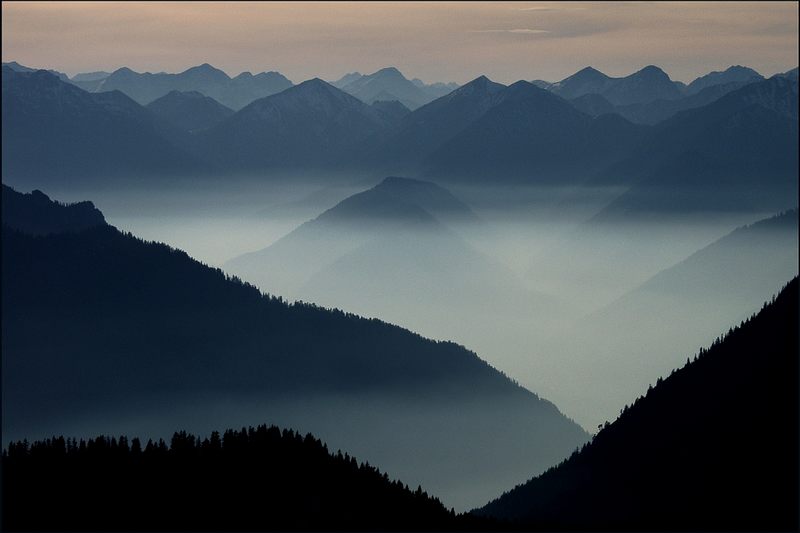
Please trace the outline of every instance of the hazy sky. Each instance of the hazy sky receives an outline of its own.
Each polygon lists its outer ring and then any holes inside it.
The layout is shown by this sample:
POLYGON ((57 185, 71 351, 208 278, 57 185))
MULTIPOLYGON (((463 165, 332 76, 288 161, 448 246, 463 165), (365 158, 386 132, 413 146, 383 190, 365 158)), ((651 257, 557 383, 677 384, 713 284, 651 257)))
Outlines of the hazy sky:
POLYGON ((767 76, 793 68, 798 64, 798 2, 679 3, 547 3, 417 3, 407 2, 365 3, 272 3, 2 2, 2 60, 74 73, 127 66, 137 71, 176 72, 207 61, 231 75, 244 71, 278 70, 295 82, 317 76, 331 81, 350 71, 371 72, 385 66, 396 66, 408 76, 430 81, 465 82, 483 73, 501 83, 529 79, 559 80, 590 64, 612 76, 625 75, 651 63, 662 67, 674 79, 687 82, 699 75, 735 64, 749 65, 767 76))

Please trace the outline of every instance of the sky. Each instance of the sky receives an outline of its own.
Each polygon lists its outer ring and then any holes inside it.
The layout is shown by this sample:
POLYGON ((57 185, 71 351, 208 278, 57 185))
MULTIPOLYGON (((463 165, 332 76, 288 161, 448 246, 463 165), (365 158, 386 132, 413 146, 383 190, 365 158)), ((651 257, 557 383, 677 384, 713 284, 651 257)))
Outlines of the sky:
POLYGON ((798 2, 621 2, 617 3, 565 2, 323 2, 228 2, 2 2, 2 59, 37 68, 52 68, 69 74, 126 67, 139 71, 176 72, 207 62, 231 74, 277 70, 296 83, 314 77, 333 81, 348 72, 369 73, 390 65, 398 68, 409 78, 463 83, 483 74, 496 81, 508 83, 521 79, 557 81, 589 65, 613 76, 624 76, 650 64, 660 65, 673 79, 688 82, 698 76, 736 64, 749 66, 768 76, 794 68, 798 63, 798 2))

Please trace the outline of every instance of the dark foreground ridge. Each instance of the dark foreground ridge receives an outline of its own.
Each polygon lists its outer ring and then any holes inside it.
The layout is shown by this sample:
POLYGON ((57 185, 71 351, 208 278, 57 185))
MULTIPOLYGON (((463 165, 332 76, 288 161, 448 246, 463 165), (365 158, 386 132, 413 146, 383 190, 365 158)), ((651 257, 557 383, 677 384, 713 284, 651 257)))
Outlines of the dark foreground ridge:
POLYGON ((798 531, 798 299, 798 280, 796 276, 771 303, 725 336, 647 392, 578 452, 556 467, 514 489, 474 513, 478 515, 515 521, 530 530, 661 531, 798 531))
POLYGON ((169 445, 163 441, 142 443, 136 438, 102 436, 87 440, 56 437, 44 441, 11 443, 2 456, 3 506, 2 530, 25 531, 135 531, 400 530, 460 530, 472 528, 484 522, 467 515, 458 516, 420 488, 413 490, 374 467, 340 452, 330 454, 326 445, 311 435, 265 425, 214 433, 203 439, 182 431, 174 434, 169 445))

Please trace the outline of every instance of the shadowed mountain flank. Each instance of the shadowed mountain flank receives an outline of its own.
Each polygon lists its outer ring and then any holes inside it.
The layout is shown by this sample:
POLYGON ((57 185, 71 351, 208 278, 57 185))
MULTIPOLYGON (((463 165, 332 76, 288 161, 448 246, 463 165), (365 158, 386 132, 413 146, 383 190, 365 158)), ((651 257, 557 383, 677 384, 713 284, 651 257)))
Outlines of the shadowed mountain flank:
POLYGON ((716 341, 707 349, 652 387, 568 460, 475 511, 479 515, 517 521, 526 529, 548 531, 564 530, 639 531, 658 527, 674 531, 795 531, 798 525, 798 407, 798 283, 796 278, 758 313, 716 341))
POLYGON ((503 487, 520 481, 520 464, 528 471, 540 471, 557 461, 586 439, 586 433, 551 404, 516 384, 460 345, 428 340, 399 327, 310 304, 287 304, 191 259, 185 253, 157 243, 145 242, 105 224, 77 232, 35 236, 3 227, 3 434, 33 438, 45 432, 136 432, 141 435, 164 436, 179 423, 193 431, 208 431, 219 423, 242 424, 265 417, 280 424, 314 432, 329 443, 379 465, 409 484, 423 484, 449 504, 464 509, 503 487))

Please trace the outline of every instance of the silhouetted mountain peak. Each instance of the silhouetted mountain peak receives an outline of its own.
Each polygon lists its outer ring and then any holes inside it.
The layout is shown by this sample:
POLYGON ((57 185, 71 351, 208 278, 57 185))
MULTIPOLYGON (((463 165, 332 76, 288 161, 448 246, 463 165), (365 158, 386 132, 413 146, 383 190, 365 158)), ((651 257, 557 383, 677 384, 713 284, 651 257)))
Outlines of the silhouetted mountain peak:
POLYGON ((563 100, 549 91, 541 88, 528 81, 520 80, 509 85, 503 92, 501 96, 503 102, 509 102, 521 100, 534 99, 550 102, 554 102, 563 103, 563 100))
POLYGON ((207 81, 222 83, 230 80, 230 77, 224 72, 207 63, 203 63, 202 65, 191 67, 178 75, 187 78, 198 78, 207 81))
POLYGON ((285 95, 285 97, 324 98, 329 98, 344 99, 350 101, 357 101, 357 99, 353 98, 320 78, 316 77, 305 81, 275 96, 285 95))
POLYGON ((649 65, 630 75, 633 76, 642 77, 656 79, 665 79, 669 80, 669 76, 660 68, 654 65, 649 65))
POLYGON ((721 72, 719 71, 714 71, 699 77, 692 81, 686 88, 688 94, 695 94, 702 90, 712 86, 736 82, 751 82, 763 80, 763 76, 754 70, 750 68, 739 65, 734 65, 721 72))
POLYGON ((586 80, 602 80, 611 79, 609 76, 598 70, 590 66, 587 66, 564 80, 588 81, 586 80))
POLYGON ((112 76, 125 76, 130 75, 137 74, 136 72, 131 69, 127 67, 121 67, 111 73, 112 76))
POLYGON ((379 77, 400 77, 405 78, 399 70, 395 67, 385 67, 375 72, 372 76, 379 77))
POLYGON ((462 95, 478 93, 489 94, 494 94, 506 88, 504 85, 494 82, 484 75, 481 75, 450 93, 447 97, 456 97, 462 95))
POLYGON ((317 220, 321 222, 344 221, 352 222, 356 220, 378 222, 382 221, 422 223, 426 225, 438 227, 437 217, 462 221, 474 221, 478 219, 471 210, 447 190, 432 182, 396 176, 389 176, 372 188, 349 197, 319 216, 317 220))

